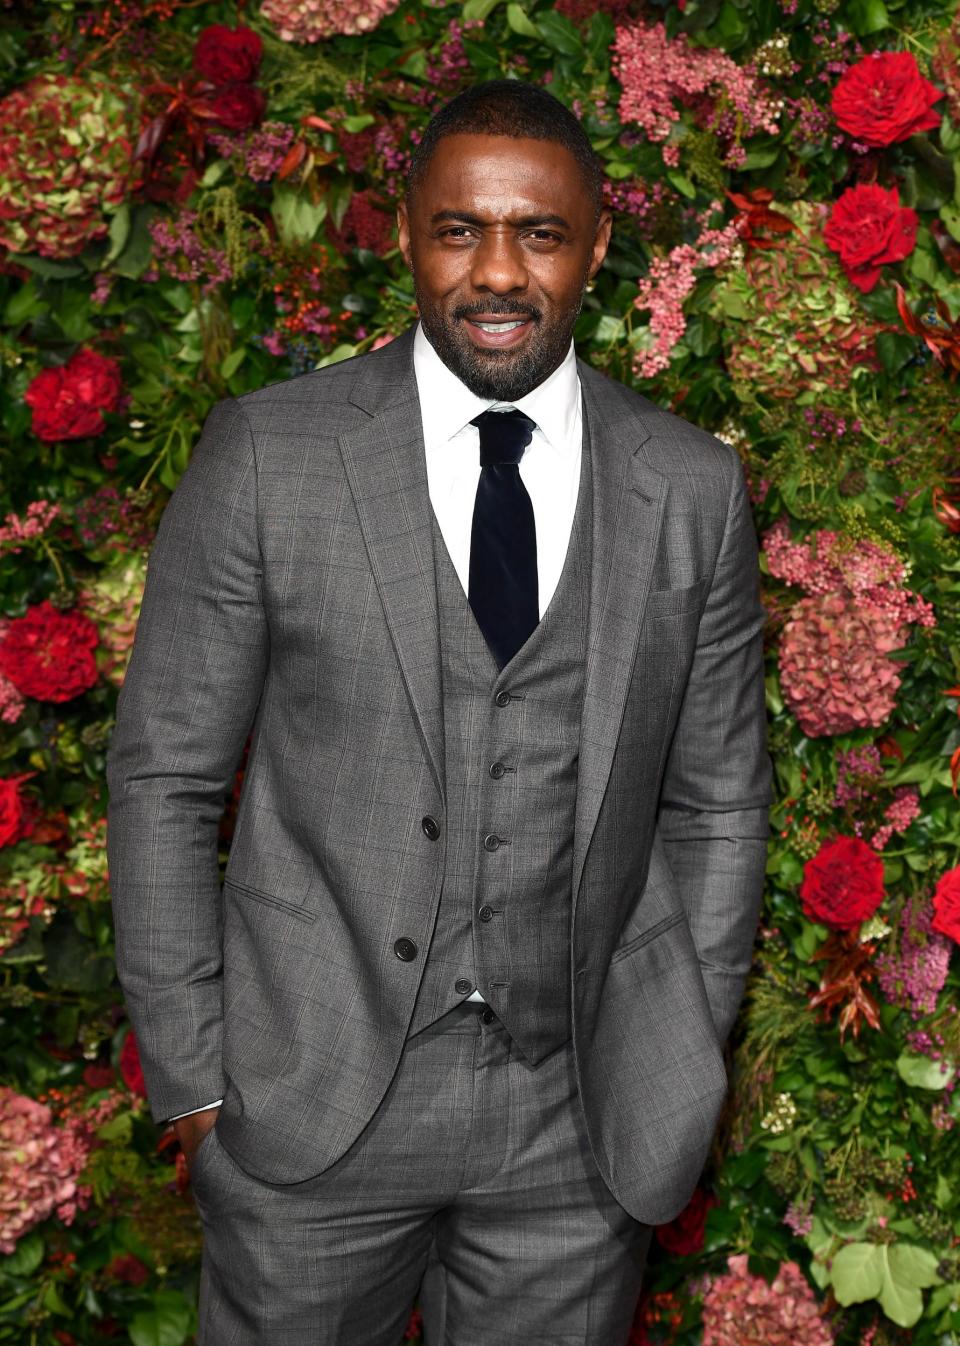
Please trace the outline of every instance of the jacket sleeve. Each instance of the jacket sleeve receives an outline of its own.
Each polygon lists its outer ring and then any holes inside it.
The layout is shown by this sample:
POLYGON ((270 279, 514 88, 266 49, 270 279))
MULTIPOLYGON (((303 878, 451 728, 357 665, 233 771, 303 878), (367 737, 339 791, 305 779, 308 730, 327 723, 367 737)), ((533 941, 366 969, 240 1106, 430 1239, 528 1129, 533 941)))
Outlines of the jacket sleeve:
POLYGON ((771 763, 767 752, 762 643, 764 615, 760 600, 757 542, 743 475, 737 455, 723 445, 731 459, 731 483, 725 529, 707 601, 700 622, 697 645, 680 715, 664 772, 657 831, 681 893, 699 959, 718 1037, 722 1045, 734 1024, 751 961, 763 890, 771 796, 771 763))
POLYGON ((115 920, 118 974, 138 1043, 152 1115, 159 1122, 223 1096, 225 1083, 221 1066, 222 974, 222 924, 218 853, 218 826, 264 684, 270 646, 263 602, 257 520, 257 469, 253 439, 242 405, 230 397, 211 408, 188 465, 163 512, 150 555, 134 645, 118 699, 116 722, 107 754, 109 875, 115 920))

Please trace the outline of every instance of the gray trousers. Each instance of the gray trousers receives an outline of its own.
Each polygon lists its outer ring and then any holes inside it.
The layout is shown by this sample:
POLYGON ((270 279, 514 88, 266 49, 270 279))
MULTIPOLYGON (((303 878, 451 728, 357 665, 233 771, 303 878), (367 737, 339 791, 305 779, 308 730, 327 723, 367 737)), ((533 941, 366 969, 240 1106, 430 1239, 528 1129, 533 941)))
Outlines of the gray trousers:
POLYGON ((400 1346, 415 1298, 423 1309, 426 1346, 624 1346, 628 1338, 652 1229, 629 1216, 604 1186, 590 1153, 575 1085, 570 1041, 532 1069, 493 1013, 465 1003, 408 1041, 393 1081, 372 1120, 347 1152, 326 1172, 299 1184, 277 1186, 252 1178, 226 1151, 213 1128, 200 1143, 193 1165, 193 1188, 204 1229, 198 1346, 400 1346))

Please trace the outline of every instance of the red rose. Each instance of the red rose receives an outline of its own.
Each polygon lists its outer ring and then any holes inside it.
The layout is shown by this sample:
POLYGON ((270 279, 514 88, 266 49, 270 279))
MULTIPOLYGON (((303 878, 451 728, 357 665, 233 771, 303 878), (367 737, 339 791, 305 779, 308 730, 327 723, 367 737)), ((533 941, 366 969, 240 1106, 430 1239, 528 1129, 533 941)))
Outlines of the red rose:
POLYGON ((709 1210, 717 1204, 717 1199, 698 1187, 686 1208, 669 1223, 655 1227, 655 1234, 658 1241, 667 1251, 675 1255, 683 1256, 699 1252, 704 1244, 706 1220, 709 1210))
POLYGON ((131 1028, 124 1041, 119 1055, 119 1070, 122 1078, 131 1091, 141 1097, 146 1097, 145 1081, 140 1059, 138 1047, 135 1035, 131 1028))
POLYGON ((235 84, 224 88, 195 103, 193 111, 206 119, 235 132, 245 131, 260 121, 267 101, 261 91, 249 85, 235 84))
POLYGON ((150 1273, 148 1269, 135 1255, 128 1253, 116 1254, 111 1261, 104 1267, 104 1273, 113 1279, 135 1286, 143 1284, 149 1277, 150 1273))
POLYGON ((934 907, 933 928, 939 932, 960 943, 960 865, 944 873, 939 880, 936 887, 933 902, 934 907))
POLYGON ((215 85, 252 81, 257 77, 262 53, 262 41, 259 35, 248 27, 240 26, 234 29, 215 23, 204 29, 199 36, 194 50, 193 65, 198 74, 215 85))
POLYGON ((821 844, 817 854, 805 864, 800 893, 805 914, 812 920, 839 929, 852 929, 875 913, 884 896, 882 858, 863 841, 855 837, 839 836, 821 844))
POLYGON ((881 277, 881 265, 902 260, 910 254, 915 246, 919 218, 913 209, 900 205, 897 186, 887 190, 876 184, 862 183, 847 189, 835 203, 824 230, 824 238, 828 246, 837 253, 848 279, 863 292, 871 291, 881 277))
POLYGON ((65 439, 76 439, 101 433, 104 427, 102 411, 115 411, 118 407, 122 391, 121 369, 116 361, 88 349, 81 349, 75 353, 65 365, 42 370, 31 382, 25 394, 25 401, 33 408, 32 429, 40 439, 50 442, 65 439))
POLYGON ((914 133, 939 127, 941 117, 932 107, 944 94, 920 73, 914 54, 906 51, 872 53, 845 71, 832 92, 832 110, 838 125, 857 140, 875 147, 883 147, 906 139, 914 133))
POLYGON ((115 1083, 115 1071, 108 1065, 88 1064, 83 1071, 83 1080, 88 1088, 95 1091, 108 1088, 115 1083))
POLYGON ((20 789, 20 784, 38 773, 28 772, 17 776, 0 778, 0 847, 13 844, 32 833, 33 829, 33 820, 29 812, 25 807, 25 801, 20 789))
POLYGON ((0 672, 10 680, 22 695, 45 701, 64 702, 88 690, 97 681, 98 671, 93 652, 99 641, 97 626, 79 611, 61 612, 45 599, 41 604, 30 607, 24 616, 12 620, 0 645, 0 672))

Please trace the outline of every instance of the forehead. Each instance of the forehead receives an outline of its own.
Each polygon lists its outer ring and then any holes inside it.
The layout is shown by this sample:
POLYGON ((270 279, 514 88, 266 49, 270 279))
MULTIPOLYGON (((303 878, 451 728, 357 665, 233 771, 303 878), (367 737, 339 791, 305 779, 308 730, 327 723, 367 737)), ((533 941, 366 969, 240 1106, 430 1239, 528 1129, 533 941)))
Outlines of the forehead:
POLYGON ((467 209, 475 213, 550 213, 572 218, 589 212, 581 168, 571 152, 560 142, 492 135, 455 134, 440 139, 431 157, 420 187, 423 208, 429 211, 467 209))

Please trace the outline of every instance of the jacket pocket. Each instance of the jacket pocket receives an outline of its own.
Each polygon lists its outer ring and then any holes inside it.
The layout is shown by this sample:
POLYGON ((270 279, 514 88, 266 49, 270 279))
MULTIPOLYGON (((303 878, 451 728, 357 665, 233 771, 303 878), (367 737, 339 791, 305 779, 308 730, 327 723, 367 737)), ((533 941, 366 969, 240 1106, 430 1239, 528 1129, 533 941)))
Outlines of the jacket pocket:
POLYGON ((615 963, 626 957, 666 931, 684 921, 685 915, 684 910, 676 910, 666 915, 650 927, 624 944, 615 948, 611 956, 611 963, 615 963))
POLYGON ((264 904, 272 906, 289 913, 307 923, 314 923, 317 918, 315 913, 306 910, 301 906, 295 903, 254 888, 231 877, 227 876, 224 880, 224 888, 232 888, 242 895, 264 904))
POLYGON ((645 619, 653 621, 680 616, 689 611, 699 611, 703 603, 710 581, 709 577, 703 577, 689 586, 651 591, 648 595, 645 612, 645 619))

